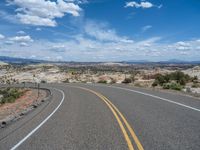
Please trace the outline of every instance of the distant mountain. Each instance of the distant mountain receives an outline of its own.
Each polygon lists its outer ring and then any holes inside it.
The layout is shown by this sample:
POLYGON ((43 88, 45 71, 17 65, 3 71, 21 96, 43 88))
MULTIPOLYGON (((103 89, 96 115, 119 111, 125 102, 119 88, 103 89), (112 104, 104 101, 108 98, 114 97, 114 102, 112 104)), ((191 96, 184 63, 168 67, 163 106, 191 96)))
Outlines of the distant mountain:
MULTIPOLYGON (((108 63, 110 62, 75 62, 59 61, 50 61, 44 60, 32 59, 22 58, 12 57, 4 56, 0 56, 0 62, 8 63, 9 64, 28 64, 45 63, 56 63, 60 64, 65 63, 77 65, 77 64, 82 65, 92 65, 97 64, 108 63)), ((175 59, 169 59, 171 60, 163 61, 156 61, 158 62, 146 60, 131 60, 127 61, 111 62, 114 63, 119 63, 124 65, 127 64, 200 64, 200 61, 186 61, 175 59)))
POLYGON ((122 61, 121 63, 130 64, 140 64, 153 63, 153 62, 146 60, 130 60, 126 61, 122 61))
POLYGON ((171 59, 167 61, 161 61, 158 63, 167 64, 200 64, 200 61, 187 61, 175 59, 171 59))
POLYGON ((43 60, 30 59, 20 58, 12 57, 4 56, 0 56, 0 61, 5 63, 14 64, 30 64, 41 63, 48 62, 43 60))
POLYGON ((169 59, 171 60, 161 61, 155 61, 141 60, 126 61, 123 61, 123 63, 132 64, 200 64, 200 61, 187 61, 175 59, 169 59))
POLYGON ((173 62, 177 63, 178 62, 187 62, 182 60, 176 59, 171 59, 165 62, 173 62))

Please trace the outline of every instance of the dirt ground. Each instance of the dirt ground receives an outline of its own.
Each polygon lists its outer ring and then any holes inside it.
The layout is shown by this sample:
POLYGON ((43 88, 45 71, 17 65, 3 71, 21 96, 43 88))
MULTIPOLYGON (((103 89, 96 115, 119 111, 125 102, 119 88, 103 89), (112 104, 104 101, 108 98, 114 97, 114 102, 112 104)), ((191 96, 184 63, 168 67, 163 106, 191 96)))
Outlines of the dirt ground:
POLYGON ((19 114, 33 105, 33 104, 41 102, 41 100, 42 100, 47 96, 47 92, 44 90, 39 90, 39 98, 38 95, 38 90, 36 89, 27 89, 25 93, 13 103, 8 103, 1 105, 0 106, 0 122, 4 120, 9 117, 16 116, 16 117, 20 115, 19 114))

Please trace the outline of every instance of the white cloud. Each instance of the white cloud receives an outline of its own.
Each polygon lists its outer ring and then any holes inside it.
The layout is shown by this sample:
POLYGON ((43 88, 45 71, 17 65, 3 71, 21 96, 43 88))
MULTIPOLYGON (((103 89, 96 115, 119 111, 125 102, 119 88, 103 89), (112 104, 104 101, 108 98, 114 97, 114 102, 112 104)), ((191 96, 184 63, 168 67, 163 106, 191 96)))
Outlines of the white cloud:
POLYGON ((152 28, 152 26, 151 25, 147 25, 143 27, 142 28, 142 32, 144 32, 152 28))
POLYGON ((14 23, 18 23, 19 22, 16 17, 15 15, 11 15, 8 13, 4 11, 0 10, 0 18, 8 21, 14 23))
POLYGON ((29 46, 27 43, 23 42, 22 43, 21 41, 20 46, 24 47, 29 46))
POLYGON ((68 13, 73 15, 74 16, 79 16, 80 15, 79 12, 81 9, 78 5, 76 5, 73 3, 66 3, 65 1, 61 0, 57 0, 58 2, 57 7, 58 5, 59 10, 63 13, 68 13))
POLYGON ((17 34, 22 34, 22 35, 27 33, 23 32, 25 31, 18 31, 17 34))
POLYGON ((84 29, 86 34, 98 40, 103 41, 115 41, 128 43, 133 41, 131 40, 130 40, 126 37, 122 37, 118 35, 117 34, 115 30, 114 29, 110 29, 104 24, 94 22, 90 21, 88 21, 85 26, 84 29))
POLYGON ((126 43, 118 41, 107 41, 105 42, 100 40, 87 38, 83 35, 77 35, 77 37, 73 39, 66 41, 53 42, 42 40, 35 41, 31 43, 28 47, 26 46, 22 46, 16 42, 11 45, 0 45, 0 50, 10 50, 6 52, 2 52, 2 54, 7 55, 19 57, 24 57, 29 58, 34 55, 37 58, 43 59, 47 59, 47 55, 49 60, 55 60, 62 56, 62 59, 70 61, 70 60, 79 61, 108 61, 131 60, 143 59, 152 60, 165 60, 174 58, 178 59, 197 60, 200 58, 200 42, 197 40, 185 41, 181 41, 181 44, 186 43, 188 49, 179 49, 180 42, 170 43, 160 43, 160 37, 154 37, 147 39, 139 41, 135 41, 131 43, 126 43))
POLYGON ((10 41, 17 42, 33 42, 33 39, 28 35, 26 36, 17 36, 9 38, 10 41))
POLYGON ((12 41, 8 41, 10 40, 3 42, 7 45, 11 45, 15 43, 12 41))
MULTIPOLYGON (((72 36, 66 40, 61 40, 51 41, 40 39, 34 40, 28 35, 19 35, 14 37, 6 38, 0 42, 0 47, 1 55, 6 55, 20 57, 30 58, 33 56, 39 59, 47 59, 51 60, 60 59, 71 61, 108 61, 131 60, 143 59, 156 60, 163 60, 175 58, 178 59, 184 58, 185 59, 196 59, 196 60, 200 58, 200 40, 197 39, 189 41, 182 41, 171 43, 162 43, 162 37, 153 37, 137 41, 134 40, 125 36, 120 36, 114 29, 110 28, 108 24, 100 22, 86 21, 86 24, 82 25, 83 28, 82 33, 72 36)), ((150 28, 149 25, 143 28, 150 28)))
POLYGON ((124 5, 125 8, 130 7, 140 8, 144 8, 145 9, 155 7, 160 8, 163 6, 161 5, 157 6, 151 3, 152 2, 145 1, 141 1, 140 3, 133 1, 129 2, 126 2, 125 7, 124 5))
POLYGON ((153 7, 153 4, 149 2, 141 2, 140 4, 142 8, 149 8, 153 7))
POLYGON ((1 34, 0 35, 0 40, 5 38, 5 36, 1 34))
POLYGON ((33 16, 25 14, 17 14, 17 16, 20 20, 21 23, 26 24, 34 25, 39 26, 48 26, 53 27, 57 26, 57 25, 56 21, 49 18, 44 18, 37 16, 33 16))
POLYGON ((80 14, 81 9, 78 5, 73 3, 74 2, 67 2, 63 0, 52 1, 48 0, 12 0, 14 1, 9 1, 11 5, 15 5, 19 7, 15 10, 17 12, 16 16, 20 21, 21 23, 26 24, 42 26, 49 26, 53 27, 57 25, 55 18, 62 18, 66 13, 70 14, 74 16, 79 16, 80 14))

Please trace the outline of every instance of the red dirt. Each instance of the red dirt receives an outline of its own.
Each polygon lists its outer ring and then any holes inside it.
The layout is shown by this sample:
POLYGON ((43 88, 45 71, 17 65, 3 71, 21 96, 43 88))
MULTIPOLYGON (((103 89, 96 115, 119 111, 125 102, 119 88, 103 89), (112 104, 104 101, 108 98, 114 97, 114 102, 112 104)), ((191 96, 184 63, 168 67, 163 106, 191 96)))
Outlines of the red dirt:
POLYGON ((38 91, 35 89, 28 89, 20 98, 16 99, 17 100, 13 103, 8 103, 1 105, 0 106, 0 121, 11 115, 18 116, 19 113, 28 108, 33 104, 36 102, 39 102, 46 97, 46 92, 44 90, 40 90, 39 97, 38 99, 38 91))

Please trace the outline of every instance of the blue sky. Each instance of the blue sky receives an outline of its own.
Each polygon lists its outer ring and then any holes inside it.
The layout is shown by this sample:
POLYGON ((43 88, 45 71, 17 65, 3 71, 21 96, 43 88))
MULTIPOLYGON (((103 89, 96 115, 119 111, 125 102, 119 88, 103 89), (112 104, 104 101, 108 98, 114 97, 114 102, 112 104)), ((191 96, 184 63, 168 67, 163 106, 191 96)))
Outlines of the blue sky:
POLYGON ((0 1, 0 56, 7 56, 51 60, 80 61, 113 61, 136 60, 147 60, 156 61, 172 59, 191 60, 200 60, 200 2, 197 0, 119 0, 6 0, 0 1))

